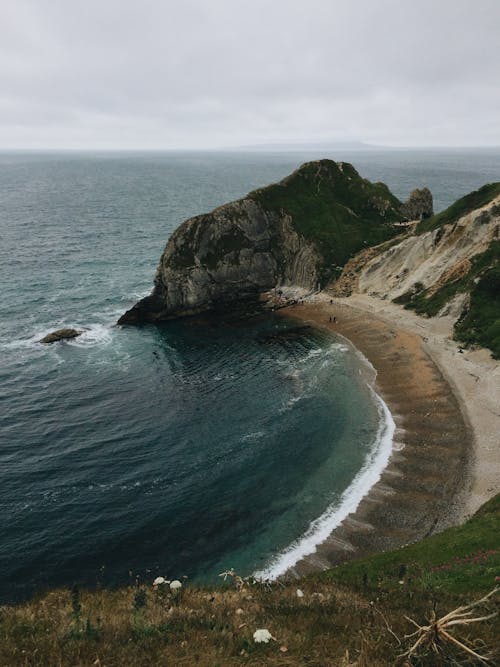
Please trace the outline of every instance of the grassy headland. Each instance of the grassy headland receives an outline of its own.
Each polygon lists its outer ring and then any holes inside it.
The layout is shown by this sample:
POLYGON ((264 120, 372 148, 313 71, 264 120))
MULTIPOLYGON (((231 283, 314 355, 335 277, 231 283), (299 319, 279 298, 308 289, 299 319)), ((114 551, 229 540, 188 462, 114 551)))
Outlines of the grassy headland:
POLYGON ((342 268, 349 258, 364 248, 376 245, 393 237, 402 231, 392 223, 402 220, 401 203, 384 183, 374 183, 362 178, 353 166, 347 163, 339 163, 329 160, 321 160, 302 165, 299 169, 280 182, 252 192, 247 196, 259 202, 267 211, 284 211, 292 217, 295 228, 308 240, 313 241, 324 260, 322 280, 323 284, 339 275, 342 268))

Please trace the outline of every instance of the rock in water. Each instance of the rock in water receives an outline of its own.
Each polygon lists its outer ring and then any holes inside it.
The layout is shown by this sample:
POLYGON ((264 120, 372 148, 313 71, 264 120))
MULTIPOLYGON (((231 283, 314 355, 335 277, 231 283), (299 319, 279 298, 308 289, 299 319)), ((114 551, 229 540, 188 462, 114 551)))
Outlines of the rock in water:
POLYGON ((74 338, 80 336, 82 332, 71 328, 63 328, 48 334, 38 342, 46 344, 56 342, 61 340, 74 338))
POLYGON ((433 214, 433 199, 432 194, 428 188, 424 187, 423 189, 416 189, 412 191, 408 200, 401 207, 402 212, 406 219, 411 221, 420 220, 431 217, 433 214))
POLYGON ((210 213, 187 220, 173 233, 166 246, 156 273, 153 293, 140 301, 119 319, 118 324, 138 324, 144 322, 157 322, 210 311, 228 314, 257 302, 261 293, 280 285, 293 285, 312 290, 328 281, 341 264, 361 248, 390 238, 400 232, 393 223, 402 219, 401 202, 381 183, 372 183, 362 178, 352 166, 346 163, 321 160, 305 164, 281 182, 255 191, 238 201, 221 206, 210 213))

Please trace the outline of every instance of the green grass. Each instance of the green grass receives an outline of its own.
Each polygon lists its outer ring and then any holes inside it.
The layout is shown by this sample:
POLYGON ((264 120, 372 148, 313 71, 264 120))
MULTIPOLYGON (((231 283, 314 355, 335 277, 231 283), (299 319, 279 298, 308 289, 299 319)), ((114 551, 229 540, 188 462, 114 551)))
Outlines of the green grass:
POLYGON ((421 221, 416 228, 416 233, 421 234, 425 232, 433 230, 445 224, 452 224, 464 215, 472 211, 485 205, 500 194, 500 182, 485 185, 459 199, 445 210, 427 219, 421 221))
POLYGON ((331 570, 321 576, 358 587, 388 587, 394 589, 401 587, 400 580, 417 590, 429 588, 435 591, 458 594, 468 590, 479 592, 486 592, 495 586, 495 578, 500 576, 500 495, 487 502, 465 525, 448 529, 439 534, 398 550, 347 563, 331 570))
POLYGON ((469 309, 465 316, 458 321, 455 326, 455 337, 467 344, 478 344, 491 350, 495 358, 500 359, 500 267, 499 263, 500 251, 500 242, 496 241, 496 261, 494 265, 483 273, 471 292, 471 299, 469 309))
POLYGON ((340 272, 338 267, 343 267, 347 260, 360 250, 387 240, 398 234, 401 230, 391 224, 402 219, 400 209, 401 203, 383 183, 372 183, 361 177, 351 164, 343 163, 342 168, 330 159, 306 164, 281 182, 252 192, 249 196, 259 202, 266 210, 279 212, 283 211, 290 215, 298 232, 314 243, 324 259, 322 285, 326 283, 340 272))

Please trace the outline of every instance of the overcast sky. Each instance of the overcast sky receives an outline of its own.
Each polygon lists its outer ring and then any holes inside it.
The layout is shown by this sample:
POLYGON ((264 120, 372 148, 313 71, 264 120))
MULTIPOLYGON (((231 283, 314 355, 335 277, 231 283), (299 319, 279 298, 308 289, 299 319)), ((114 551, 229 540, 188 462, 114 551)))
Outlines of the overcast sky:
POLYGON ((401 146, 500 145, 500 0, 0 0, 0 148, 204 148, 259 144, 358 140, 370 143, 401 146))

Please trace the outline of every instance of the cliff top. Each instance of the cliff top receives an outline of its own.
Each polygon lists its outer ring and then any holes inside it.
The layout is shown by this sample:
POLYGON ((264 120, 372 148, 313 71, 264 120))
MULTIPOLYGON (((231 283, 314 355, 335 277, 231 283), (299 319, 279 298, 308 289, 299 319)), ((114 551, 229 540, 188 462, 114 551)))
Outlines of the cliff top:
POLYGON ((373 183, 363 178, 351 164, 324 159, 306 163, 280 182, 251 192, 248 197, 260 203, 265 210, 288 213, 292 218, 295 228, 308 240, 313 241, 324 258, 323 277, 322 283, 339 274, 339 270, 352 255, 365 247, 378 244, 396 235, 400 231, 392 224, 402 219, 401 204, 384 183, 373 183))

